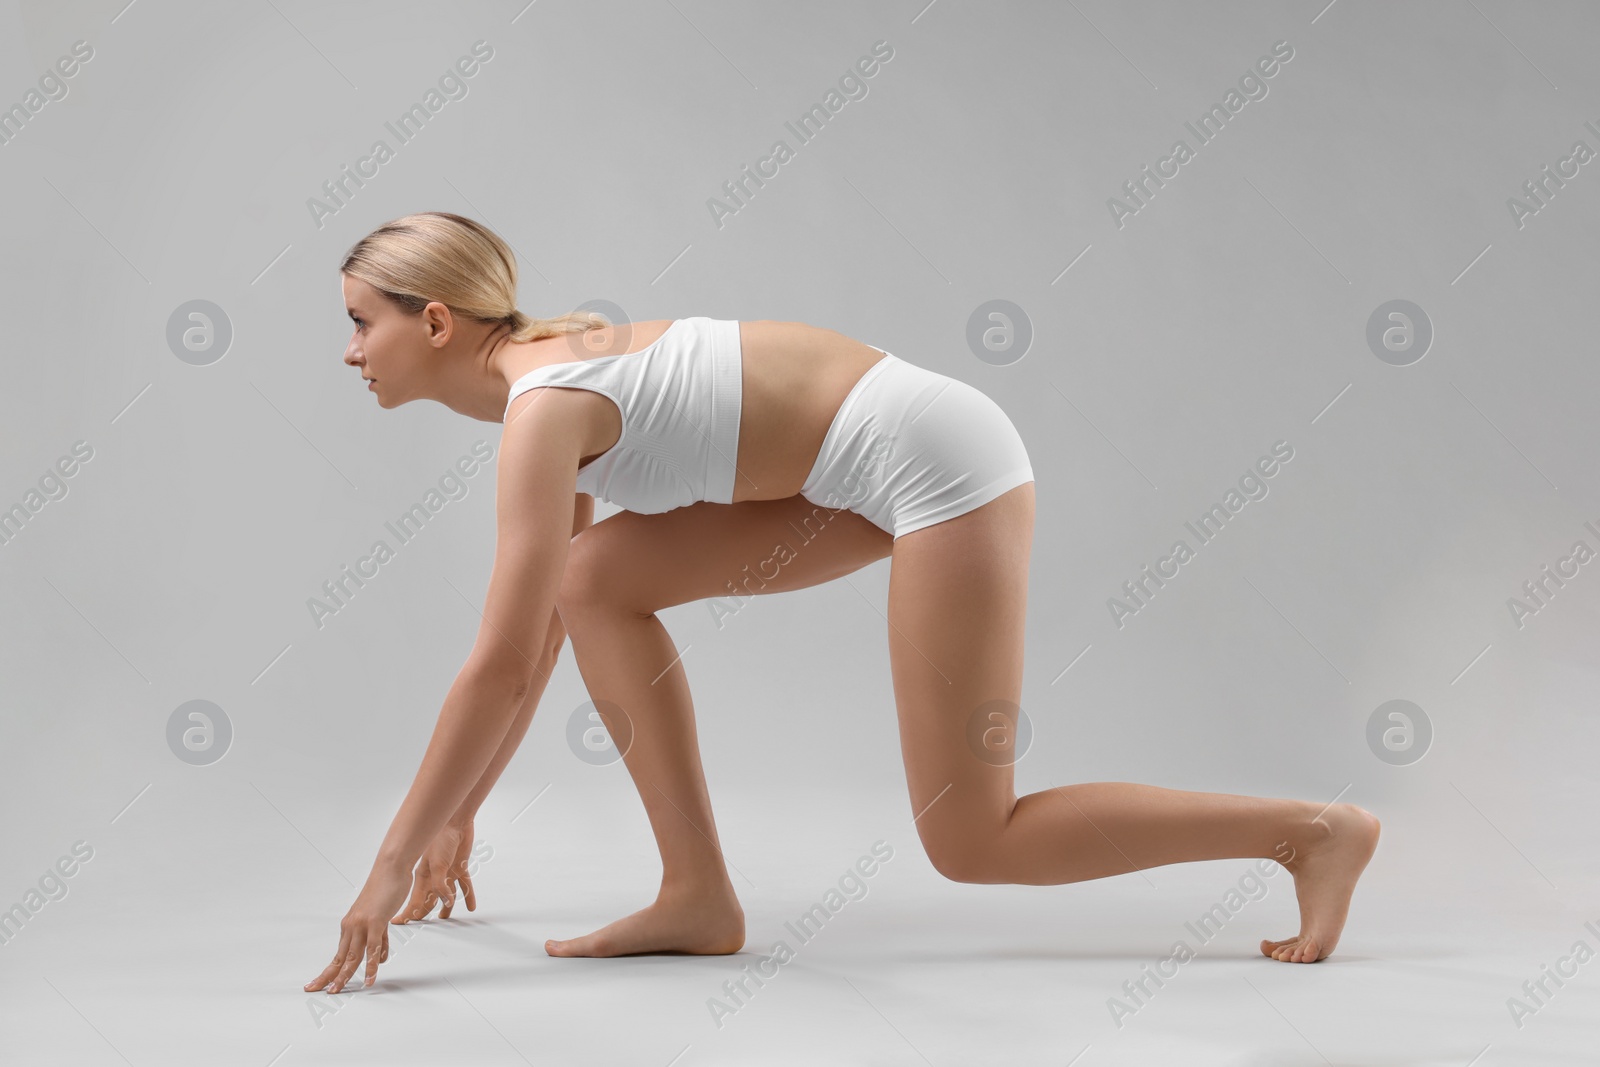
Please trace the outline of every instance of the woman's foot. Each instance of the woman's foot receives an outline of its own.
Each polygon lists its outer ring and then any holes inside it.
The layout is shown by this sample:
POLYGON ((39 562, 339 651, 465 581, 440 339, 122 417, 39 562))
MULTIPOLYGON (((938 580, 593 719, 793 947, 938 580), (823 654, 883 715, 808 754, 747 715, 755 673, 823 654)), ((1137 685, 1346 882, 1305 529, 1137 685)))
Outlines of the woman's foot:
POLYGON ((1281 941, 1261 941, 1261 953, 1281 962, 1313 963, 1332 954, 1345 924, 1351 895, 1378 842, 1381 822, 1369 812, 1350 803, 1330 806, 1314 823, 1305 841, 1290 860, 1280 862, 1294 877, 1301 918, 1301 928, 1298 936, 1281 941))
POLYGON ((719 892, 700 889, 673 891, 663 889, 654 903, 587 935, 563 941, 549 940, 545 945, 548 955, 563 957, 604 957, 648 953, 732 954, 742 949, 745 939, 744 915, 730 884, 719 892))

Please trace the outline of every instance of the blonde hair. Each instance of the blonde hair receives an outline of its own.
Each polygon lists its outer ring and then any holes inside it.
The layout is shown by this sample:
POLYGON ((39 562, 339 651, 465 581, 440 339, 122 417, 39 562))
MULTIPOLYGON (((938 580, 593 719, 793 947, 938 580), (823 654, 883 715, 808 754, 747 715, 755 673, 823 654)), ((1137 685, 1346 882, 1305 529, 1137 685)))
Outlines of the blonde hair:
POLYGON ((345 255, 339 271, 363 281, 412 314, 420 313, 430 301, 441 302, 455 314, 481 322, 511 326, 510 341, 522 342, 609 326, 609 320, 597 312, 574 312, 551 318, 531 318, 516 309, 517 269, 512 250, 498 235, 478 222, 449 212, 421 212, 390 220, 359 240, 345 255))

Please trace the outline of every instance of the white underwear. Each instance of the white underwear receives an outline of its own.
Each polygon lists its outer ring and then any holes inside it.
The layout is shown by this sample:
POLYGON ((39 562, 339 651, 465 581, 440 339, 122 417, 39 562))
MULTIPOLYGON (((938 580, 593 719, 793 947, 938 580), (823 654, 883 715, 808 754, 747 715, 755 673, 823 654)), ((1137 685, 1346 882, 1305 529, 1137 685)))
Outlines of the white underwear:
POLYGON ((815 505, 858 513, 896 538, 975 509, 1034 477, 1025 447, 1013 424, 995 401, 975 387, 905 361, 886 352, 845 395, 800 494, 815 505))

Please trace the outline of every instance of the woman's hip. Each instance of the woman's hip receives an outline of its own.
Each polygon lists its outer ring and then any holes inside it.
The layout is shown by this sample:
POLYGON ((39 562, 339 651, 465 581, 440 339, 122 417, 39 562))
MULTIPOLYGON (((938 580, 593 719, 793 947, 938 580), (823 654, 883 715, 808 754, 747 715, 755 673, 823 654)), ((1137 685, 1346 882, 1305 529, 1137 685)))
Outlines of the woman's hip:
POLYGON ((964 513, 1033 478, 1028 453, 1013 424, 996 402, 976 387, 886 354, 867 371, 841 404, 800 494, 823 507, 855 511, 896 536, 964 513))

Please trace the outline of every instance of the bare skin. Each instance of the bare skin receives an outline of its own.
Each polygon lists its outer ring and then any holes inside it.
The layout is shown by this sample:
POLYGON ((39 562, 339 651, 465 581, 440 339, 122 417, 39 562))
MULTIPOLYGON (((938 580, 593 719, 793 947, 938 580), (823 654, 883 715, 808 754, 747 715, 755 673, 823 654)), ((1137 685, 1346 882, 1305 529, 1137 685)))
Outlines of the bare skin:
MULTIPOLYGON (((457 318, 443 304, 431 304, 416 317, 393 308, 376 289, 359 280, 345 276, 342 289, 357 326, 344 360, 361 371, 382 407, 391 408, 417 399, 432 399, 480 421, 502 422, 511 384, 531 370, 550 364, 640 351, 657 341, 675 320, 642 321, 522 343, 506 341, 506 330, 457 318)), ((742 371, 741 423, 733 502, 785 498, 798 494, 835 413, 850 388, 883 353, 838 332, 798 322, 741 321, 742 371)), ((621 435, 621 415, 610 399, 586 389, 537 389, 538 402, 572 406, 585 417, 581 465, 589 463, 615 445, 621 435)))
MULTIPOLYGON (((1235 858, 1274 858, 1294 875, 1302 926, 1295 938, 1260 942, 1262 954, 1283 962, 1316 962, 1337 946, 1356 882, 1377 845, 1379 820, 1355 805, 1182 791, 1126 782, 1077 783, 1016 797, 1009 761, 978 759, 967 745, 968 722, 979 706, 998 699, 1020 704, 1027 580, 1034 520, 1034 486, 1023 484, 971 512, 895 539, 856 513, 816 507, 797 495, 843 397, 882 353, 841 334, 799 323, 741 322, 744 394, 733 504, 697 503, 653 516, 622 511, 572 537, 556 607, 583 679, 614 737, 632 728, 624 760, 645 806, 662 859, 661 887, 653 904, 584 936, 546 942, 553 956, 613 956, 642 953, 729 954, 745 944, 744 917, 723 859, 699 756, 692 702, 682 660, 656 613, 665 607, 727 594, 783 542, 794 551, 773 579, 743 585, 738 593, 762 595, 816 585, 890 556, 889 645, 904 763, 919 836, 935 868, 954 881, 1057 885, 1180 862, 1235 858), (608 721, 610 704, 626 709, 628 725, 608 721)), ((346 302, 387 333, 353 338, 345 360, 375 379, 383 407, 427 397, 484 421, 501 421, 511 384, 538 365, 641 351, 661 336, 673 320, 635 323, 521 344, 504 341, 504 328, 457 319, 438 303, 396 325, 374 289, 346 277, 346 302)), ((539 403, 569 405, 584 413, 581 460, 588 463, 618 442, 622 420, 609 398, 585 390, 554 387, 531 390, 539 403)), ((496 775, 522 734, 514 728, 496 760, 496 775)))
POLYGON ((682 660, 654 611, 727 592, 727 583, 784 541, 796 549, 774 580, 748 592, 764 595, 826 582, 886 556, 892 557, 889 606, 891 660, 912 812, 934 867, 956 881, 1056 885, 1178 862, 1227 858, 1275 858, 1294 874, 1302 926, 1295 938, 1260 944, 1263 954, 1284 962, 1314 962, 1335 950, 1352 891, 1376 844, 1379 822, 1357 806, 1180 791, 1119 782, 1073 784, 1016 798, 1012 769, 975 759, 965 742, 965 725, 975 706, 997 696, 1019 702, 1024 605, 1034 489, 1028 483, 965 515, 895 539, 853 512, 836 512, 809 541, 796 536, 818 510, 802 498, 734 505, 698 504, 654 516, 620 512, 577 537, 558 603, 590 696, 627 708, 634 739, 625 756, 655 832, 663 863, 662 887, 654 904, 582 937, 547 942, 552 956, 609 956, 651 952, 730 953, 744 945, 743 916, 723 862, 695 741, 693 710, 682 660))

